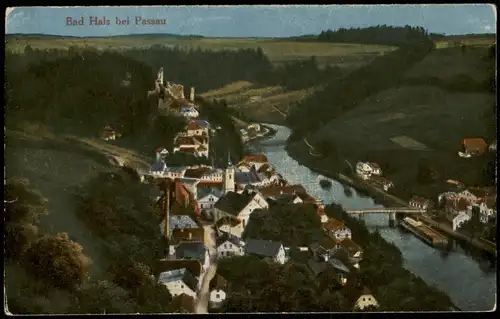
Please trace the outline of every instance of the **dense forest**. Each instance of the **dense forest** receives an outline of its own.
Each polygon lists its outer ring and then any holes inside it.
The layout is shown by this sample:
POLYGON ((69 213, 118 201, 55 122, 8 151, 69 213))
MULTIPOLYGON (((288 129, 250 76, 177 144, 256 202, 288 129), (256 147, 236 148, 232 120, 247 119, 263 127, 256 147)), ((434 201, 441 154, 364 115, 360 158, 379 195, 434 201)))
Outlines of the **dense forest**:
POLYGON ((275 67, 260 47, 256 49, 243 48, 238 50, 211 51, 198 49, 185 50, 178 47, 171 48, 158 45, 147 49, 135 49, 124 51, 125 55, 143 62, 155 69, 164 68, 166 78, 170 81, 176 83, 182 83, 186 86, 195 86, 198 92, 202 92, 221 87, 236 81, 246 81, 263 85, 280 85, 289 90, 301 89, 320 83, 328 77, 339 76, 342 71, 338 68, 319 69, 315 56, 307 60, 291 61, 275 67))
POLYGON ((413 27, 408 25, 404 26, 398 26, 379 25, 375 26, 362 28, 340 28, 336 30, 330 30, 323 31, 318 35, 306 35, 292 38, 295 40, 304 41, 315 41, 326 42, 347 43, 400 46, 412 42, 424 40, 429 37, 435 37, 444 36, 444 35, 429 33, 423 27, 413 27))

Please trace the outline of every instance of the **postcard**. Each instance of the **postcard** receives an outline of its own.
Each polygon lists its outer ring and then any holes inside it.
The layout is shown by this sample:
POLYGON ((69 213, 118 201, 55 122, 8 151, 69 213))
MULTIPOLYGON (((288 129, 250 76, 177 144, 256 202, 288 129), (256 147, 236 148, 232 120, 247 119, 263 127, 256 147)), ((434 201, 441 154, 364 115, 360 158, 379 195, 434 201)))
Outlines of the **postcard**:
POLYGON ((496 78, 496 7, 486 4, 418 5, 296 5, 16 7, 6 8, 4 224, 6 314, 131 314, 459 312, 487 312, 496 310, 496 157, 497 137, 496 78))

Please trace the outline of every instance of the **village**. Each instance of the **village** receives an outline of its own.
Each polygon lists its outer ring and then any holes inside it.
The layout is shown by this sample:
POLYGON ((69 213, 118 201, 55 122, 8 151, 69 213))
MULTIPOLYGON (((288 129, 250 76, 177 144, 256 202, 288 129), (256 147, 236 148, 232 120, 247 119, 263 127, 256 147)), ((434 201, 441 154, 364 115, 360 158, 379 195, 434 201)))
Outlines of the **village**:
MULTIPOLYGON (((439 229, 449 234, 460 237, 464 223, 472 220, 477 221, 478 233, 487 233, 490 229, 496 225, 496 187, 467 186, 458 180, 449 179, 445 182, 450 190, 440 194, 435 199, 427 198, 418 194, 414 194, 406 205, 412 208, 426 210, 422 217, 430 224, 439 224, 439 229)), ((394 183, 388 178, 383 176, 382 168, 377 163, 360 161, 356 165, 356 177, 370 186, 388 193, 395 187, 394 183)), ((476 156, 480 156, 487 152, 496 152, 496 141, 493 141, 489 146, 483 139, 477 138, 463 140, 457 155, 464 158, 470 158, 476 156)))
MULTIPOLYGON (((231 163, 231 153, 227 151, 227 162, 224 168, 211 165, 167 166, 167 158, 173 154, 182 153, 197 158, 214 158, 210 150, 221 128, 213 126, 208 120, 200 118, 199 107, 194 104, 194 88, 191 88, 189 100, 184 98, 183 86, 163 81, 163 69, 159 70, 154 92, 150 91, 147 95, 158 95, 158 109, 160 114, 173 114, 186 117, 188 121, 185 129, 177 134, 171 150, 161 147, 155 149, 155 160, 142 182, 157 184, 160 192, 154 202, 164 217, 159 227, 168 245, 165 258, 157 261, 155 272, 158 282, 166 286, 173 298, 169 306, 170 312, 193 313, 207 313, 208 309, 216 309, 231 292, 231 284, 217 272, 217 261, 226 258, 247 255, 258 256, 269 262, 284 264, 288 261, 290 248, 279 242, 256 238, 242 238, 253 212, 268 209, 277 204, 295 204, 308 203, 313 205, 322 225, 323 237, 320 241, 312 243, 307 247, 299 247, 300 251, 311 253, 307 264, 314 274, 318 276, 327 270, 334 272, 339 285, 345 285, 349 273, 359 269, 364 250, 353 241, 351 231, 343 221, 326 217, 322 201, 308 194, 302 185, 291 185, 270 165, 266 156, 262 154, 248 155, 235 163, 231 163), (336 258, 341 251, 347 258, 336 258)), ((268 128, 255 123, 239 130, 243 143, 269 134, 268 128)), ((354 310, 378 306, 377 300, 365 286, 359 293, 359 298, 352 306, 354 310)), ((101 134, 101 139, 114 140, 121 136, 108 125, 101 134)))
MULTIPOLYGON (((272 209, 273 205, 312 203, 322 224, 323 239, 298 249, 309 254, 307 265, 316 277, 327 271, 334 274, 340 288, 346 284, 348 276, 361 268, 360 263, 363 259, 363 248, 352 240, 352 232, 343 221, 327 217, 321 200, 309 195, 302 185, 291 185, 272 167, 264 154, 247 155, 232 164, 229 150, 225 167, 216 167, 213 163, 213 143, 218 137, 221 128, 200 117, 199 106, 195 105, 194 88, 191 88, 189 99, 185 99, 182 85, 163 83, 163 69, 159 70, 155 90, 147 93, 158 95, 158 109, 160 114, 174 114, 187 118, 186 128, 175 136, 172 150, 159 146, 155 151, 155 159, 142 182, 158 184, 159 194, 154 200, 156 209, 161 212, 163 219, 159 227, 168 247, 164 258, 157 261, 155 272, 158 283, 165 285, 173 298, 169 306, 170 312, 193 313, 207 313, 209 309, 217 309, 231 292, 231 284, 217 270, 217 262, 225 258, 248 255, 257 256, 268 262, 284 264, 290 259, 290 248, 280 242, 266 240, 262 238, 242 238, 251 216, 255 211, 272 209), (212 159, 212 165, 167 166, 167 158, 179 152, 197 158, 212 159)), ((457 190, 441 194, 434 205, 432 200, 414 195, 406 206, 427 211, 424 216, 448 225, 454 233, 475 214, 483 225, 494 225, 496 218, 496 191, 483 188, 466 187, 451 179, 449 183, 457 190)), ((385 176, 377 163, 359 161, 355 167, 357 178, 385 192, 396 186, 385 176)), ((353 310, 372 309, 378 307, 378 302, 367 287, 363 287, 352 306, 353 310)), ((239 130, 243 143, 269 134, 268 128, 255 123, 239 130)), ((120 135, 109 126, 104 128, 101 138, 114 141, 120 135)), ((460 156, 473 156, 474 152, 463 151, 460 156)))

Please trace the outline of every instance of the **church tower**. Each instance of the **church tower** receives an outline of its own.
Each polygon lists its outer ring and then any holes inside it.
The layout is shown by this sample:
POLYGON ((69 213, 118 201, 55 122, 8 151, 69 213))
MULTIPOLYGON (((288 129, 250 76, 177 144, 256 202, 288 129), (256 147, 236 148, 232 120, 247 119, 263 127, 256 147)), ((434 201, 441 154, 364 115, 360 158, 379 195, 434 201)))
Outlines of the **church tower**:
POLYGON ((158 72, 157 77, 158 83, 159 81, 160 85, 163 85, 164 84, 164 80, 163 67, 161 67, 158 72))
POLYGON ((234 180, 235 170, 230 159, 230 154, 228 151, 228 161, 226 169, 224 170, 223 187, 223 191, 225 195, 228 192, 234 192, 235 190, 235 178, 234 180))

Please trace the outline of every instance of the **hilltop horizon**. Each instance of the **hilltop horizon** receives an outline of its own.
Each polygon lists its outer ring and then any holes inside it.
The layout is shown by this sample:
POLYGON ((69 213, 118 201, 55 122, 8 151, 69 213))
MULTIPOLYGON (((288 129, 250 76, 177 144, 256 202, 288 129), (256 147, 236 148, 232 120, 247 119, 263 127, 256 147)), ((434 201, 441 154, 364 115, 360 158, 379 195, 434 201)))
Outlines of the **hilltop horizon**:
POLYGON ((406 26, 419 26, 433 33, 452 35, 496 33, 496 18, 494 7, 487 4, 475 5, 471 4, 439 5, 297 5, 280 6, 274 5, 247 6, 243 5, 227 6, 117 7, 32 7, 10 8, 6 20, 6 34, 39 34, 84 37, 103 37, 142 34, 154 34, 197 35, 205 37, 226 38, 284 38, 304 35, 317 34, 324 30, 333 30, 341 28, 360 28, 379 25, 406 26), (103 24, 97 23, 101 19, 103 24))

